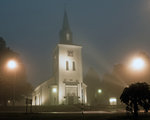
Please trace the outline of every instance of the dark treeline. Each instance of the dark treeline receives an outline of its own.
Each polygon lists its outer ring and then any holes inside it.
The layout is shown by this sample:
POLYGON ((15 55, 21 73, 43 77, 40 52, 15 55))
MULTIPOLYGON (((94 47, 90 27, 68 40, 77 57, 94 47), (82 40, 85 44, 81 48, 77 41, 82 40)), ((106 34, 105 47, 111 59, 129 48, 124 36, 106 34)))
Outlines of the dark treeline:
POLYGON ((32 88, 31 84, 27 81, 27 77, 25 67, 18 53, 15 52, 8 47, 7 48, 6 43, 2 37, 0 37, 0 106, 7 106, 9 102, 10 106, 11 105, 14 98, 16 102, 27 96, 31 93, 32 89, 32 88), (15 60, 17 62, 18 66, 15 70, 10 70, 7 66, 7 62, 12 59, 15 60))

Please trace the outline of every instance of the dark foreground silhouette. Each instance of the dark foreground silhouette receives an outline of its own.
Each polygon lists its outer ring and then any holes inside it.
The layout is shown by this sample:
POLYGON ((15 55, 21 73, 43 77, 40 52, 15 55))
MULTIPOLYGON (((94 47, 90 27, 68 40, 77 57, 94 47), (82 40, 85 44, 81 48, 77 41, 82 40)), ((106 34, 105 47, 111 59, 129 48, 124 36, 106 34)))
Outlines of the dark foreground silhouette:
MULTIPOLYGON (((78 113, 64 113, 66 114, 62 113, 32 113, 28 114, 24 113, 0 113, 0 120, 135 120, 134 116, 128 115, 125 113, 109 113, 103 114, 95 113, 85 114, 85 112, 82 116, 82 111, 80 114, 80 112, 78 113)), ((150 120, 150 114, 148 114, 140 113, 138 117, 138 118, 135 119, 137 120, 150 120)))
POLYGON ((121 95, 120 99, 121 99, 122 102, 126 104, 126 110, 130 112, 130 113, 134 113, 132 114, 137 117, 138 115, 139 107, 143 108, 146 111, 144 112, 148 112, 148 111, 150 108, 150 87, 147 83, 143 82, 145 83, 138 83, 132 84, 128 87, 126 87, 121 95))

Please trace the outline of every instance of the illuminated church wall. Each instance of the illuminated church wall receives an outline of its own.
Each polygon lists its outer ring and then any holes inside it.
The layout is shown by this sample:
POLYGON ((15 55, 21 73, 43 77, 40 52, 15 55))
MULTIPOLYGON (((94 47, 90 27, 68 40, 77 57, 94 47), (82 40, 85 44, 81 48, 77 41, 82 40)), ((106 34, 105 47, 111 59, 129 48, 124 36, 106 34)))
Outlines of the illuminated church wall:
MULTIPOLYGON (((77 94, 75 95, 79 98, 80 102, 82 98, 81 91, 81 85, 85 83, 83 83, 82 68, 82 60, 81 51, 82 47, 81 46, 71 45, 66 45, 58 44, 58 47, 56 48, 60 49, 56 51, 58 51, 58 69, 58 76, 59 76, 58 80, 59 98, 59 103, 61 103, 66 99, 63 99, 67 96, 67 92, 65 91, 67 88, 68 87, 76 87, 76 92, 74 91, 72 91, 72 94, 77 94)), ((75 88, 74 89, 75 91, 75 88)))

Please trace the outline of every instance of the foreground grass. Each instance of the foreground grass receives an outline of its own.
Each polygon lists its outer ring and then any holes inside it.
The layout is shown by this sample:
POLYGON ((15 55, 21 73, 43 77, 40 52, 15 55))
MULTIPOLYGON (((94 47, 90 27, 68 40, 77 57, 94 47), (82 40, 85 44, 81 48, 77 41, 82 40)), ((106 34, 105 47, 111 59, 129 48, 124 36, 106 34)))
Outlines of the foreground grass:
POLYGON ((60 113, 32 113, 28 114, 24 113, 0 113, 0 120, 136 120, 134 119, 139 120, 150 120, 150 114, 148 113, 149 114, 140 113, 139 117, 138 118, 134 118, 132 115, 128 115, 125 113, 113 113, 97 114, 99 113, 95 114, 86 114, 82 115, 82 113, 68 113, 64 114, 60 113))

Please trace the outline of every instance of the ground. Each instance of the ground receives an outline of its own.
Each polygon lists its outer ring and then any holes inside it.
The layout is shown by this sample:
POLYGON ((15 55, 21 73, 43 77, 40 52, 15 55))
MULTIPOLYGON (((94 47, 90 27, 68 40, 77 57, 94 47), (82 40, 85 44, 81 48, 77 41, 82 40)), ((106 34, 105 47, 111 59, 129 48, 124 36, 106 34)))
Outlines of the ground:
MULTIPOLYGON (((82 112, 76 112, 72 113, 74 112, 67 113, 69 112, 64 113, 58 112, 54 112, 52 113, 0 113, 0 120, 134 120, 136 119, 132 116, 125 113, 116 113, 118 112, 113 113, 109 112, 111 113, 88 113, 90 112, 82 114, 82 112)), ((139 117, 136 120, 150 120, 150 114, 140 113, 139 117)))
MULTIPOLYGON (((26 111, 26 107, 24 106, 20 107, 16 106, 14 107, 10 106, 6 107, 0 107, 0 120, 135 120, 135 119, 131 114, 127 114, 125 110, 124 111, 124 106, 117 107, 113 106, 95 106, 91 107, 84 106, 84 112, 83 109, 81 106, 69 106, 59 105, 61 106, 57 106, 39 107, 32 107, 32 113, 30 112, 30 108, 28 108, 27 114, 26 111)), ((138 116, 137 120, 150 120, 150 113, 145 113, 142 111, 140 111, 139 118, 138 116)))

